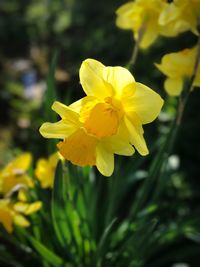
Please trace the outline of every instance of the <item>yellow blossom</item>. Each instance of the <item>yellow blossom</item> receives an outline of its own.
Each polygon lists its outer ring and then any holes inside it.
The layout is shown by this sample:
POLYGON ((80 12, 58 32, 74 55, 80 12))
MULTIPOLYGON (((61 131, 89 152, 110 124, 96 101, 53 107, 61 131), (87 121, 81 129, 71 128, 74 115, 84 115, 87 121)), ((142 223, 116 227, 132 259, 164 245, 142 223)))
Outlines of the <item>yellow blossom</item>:
POLYGON ((68 107, 58 102, 53 103, 52 109, 60 115, 61 121, 54 123, 44 123, 40 129, 40 133, 47 138, 59 138, 64 140, 58 144, 59 150, 63 157, 75 164, 82 166, 89 165, 91 166, 96 165, 98 169, 103 175, 108 176, 112 174, 114 167, 114 154, 125 155, 132 155, 134 151, 133 145, 141 155, 148 155, 148 150, 143 135, 143 130, 142 125, 153 121, 158 115, 163 104, 162 98, 152 90, 143 84, 136 82, 131 74, 127 69, 120 67, 107 67, 95 60, 91 59, 87 59, 82 64, 80 70, 80 82, 87 96, 74 103, 68 107))
POLYGON ((59 159, 62 159, 62 156, 58 153, 54 153, 47 159, 42 158, 37 161, 35 172, 36 177, 37 177, 41 184, 41 187, 44 188, 53 187, 53 184, 55 172, 56 166, 58 162, 59 159))
MULTIPOLYGON (((13 224, 20 225, 18 226, 24 227, 28 227, 30 224, 28 220, 26 219, 25 215, 29 215, 38 211, 42 206, 42 202, 38 201, 31 203, 24 202, 19 199, 19 201, 15 202, 9 198, 3 198, 5 199, 0 199, 0 222, 6 230, 8 233, 12 233, 13 229, 13 224)), ((19 192, 22 196, 22 191, 21 193, 19 192)))
MULTIPOLYGON (((171 53, 164 55, 161 61, 161 64, 156 64, 159 70, 167 76, 167 78, 164 83, 164 87, 168 94, 174 96, 178 96, 181 92, 183 88, 184 80, 186 78, 191 78, 193 71, 196 57, 197 53, 197 47, 194 47, 190 49, 185 49, 178 52, 172 53, 171 53)), ((198 69, 196 78, 193 84, 193 86, 200 86, 200 66, 198 69)))
POLYGON ((7 193, 16 186, 24 186, 33 187, 33 182, 26 172, 28 169, 31 163, 32 158, 30 153, 24 153, 12 161, 5 167, 0 171, 0 193, 6 194, 7 193))
POLYGON ((165 0, 134 0, 136 1, 131 1, 121 6, 116 12, 117 16, 116 23, 118 27, 123 29, 132 30, 134 34, 134 37, 137 41, 141 28, 143 28, 143 35, 140 44, 141 48, 146 48, 154 42, 158 36, 160 32, 160 26, 158 23, 158 19, 162 10, 166 6, 165 0))
POLYGON ((191 30, 193 33, 198 35, 198 32, 197 28, 200 16, 200 0, 174 0, 174 1, 170 3, 165 7, 160 15, 159 19, 159 23, 162 27, 162 33, 163 35, 171 37, 175 36, 180 33, 189 30, 191 30))

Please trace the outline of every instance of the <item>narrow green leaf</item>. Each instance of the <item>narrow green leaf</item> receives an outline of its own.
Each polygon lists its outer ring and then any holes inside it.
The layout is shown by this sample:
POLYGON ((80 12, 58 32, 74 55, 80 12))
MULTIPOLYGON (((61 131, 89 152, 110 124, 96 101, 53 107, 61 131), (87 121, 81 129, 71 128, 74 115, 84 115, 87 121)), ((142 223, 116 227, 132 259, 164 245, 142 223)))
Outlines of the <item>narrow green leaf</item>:
POLYGON ((107 241, 109 236, 112 231, 115 224, 117 220, 117 218, 114 218, 110 223, 105 229, 103 233, 99 243, 97 247, 96 258, 96 262, 100 262, 99 263, 102 261, 103 257, 102 255, 104 254, 107 247, 105 244, 107 241))
POLYGON ((52 218, 53 224, 57 238, 60 243, 61 247, 66 250, 66 247, 70 244, 71 238, 71 233, 70 235, 67 219, 66 204, 67 206, 66 194, 67 196, 66 185, 67 181, 63 178, 65 178, 63 174, 62 165, 61 161, 59 161, 56 169, 54 183, 52 198, 51 205, 52 218))
POLYGON ((29 241, 33 247, 37 252, 40 256, 53 266, 56 267, 70 267, 70 265, 63 262, 63 259, 61 258, 53 252, 43 244, 37 240, 28 233, 24 229, 20 229, 20 233, 24 235, 29 241))
POLYGON ((58 51, 55 51, 50 64, 49 71, 47 78, 47 90, 45 91, 44 98, 44 110, 45 114, 44 114, 46 121, 52 121, 56 120, 56 114, 51 110, 51 106, 55 100, 56 98, 56 87, 55 76, 55 72, 57 64, 58 56, 58 51))

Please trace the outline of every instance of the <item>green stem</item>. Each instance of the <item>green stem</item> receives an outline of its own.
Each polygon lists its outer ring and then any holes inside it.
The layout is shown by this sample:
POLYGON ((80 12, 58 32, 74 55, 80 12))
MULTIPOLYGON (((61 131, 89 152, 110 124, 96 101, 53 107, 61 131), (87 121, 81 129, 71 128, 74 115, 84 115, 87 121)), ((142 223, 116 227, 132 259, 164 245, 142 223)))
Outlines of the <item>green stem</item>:
MULTIPOLYGON (((166 137, 162 147, 155 158, 150 167, 148 178, 145 181, 141 189, 138 193, 137 197, 132 210, 131 211, 131 215, 135 216, 144 203, 148 200, 149 196, 150 193, 153 187, 154 186, 152 186, 161 175, 161 170, 164 171, 166 167, 167 160, 171 152, 174 145, 178 130, 179 130, 182 121, 183 115, 185 108, 187 102, 191 91, 193 90, 193 84, 196 77, 200 59, 200 39, 199 37, 198 45, 198 49, 196 58, 194 66, 193 73, 188 86, 187 87, 182 93, 179 99, 179 101, 176 116, 174 120, 171 125, 170 130, 166 137)), ((158 183, 159 185, 159 181, 158 179, 158 183)), ((156 190, 158 190, 157 187, 156 190)))
POLYGON ((143 37, 145 30, 145 25, 143 25, 140 29, 138 33, 138 37, 135 43, 132 53, 131 57, 126 67, 126 68, 130 70, 133 65, 135 65, 139 52, 139 47, 143 37))

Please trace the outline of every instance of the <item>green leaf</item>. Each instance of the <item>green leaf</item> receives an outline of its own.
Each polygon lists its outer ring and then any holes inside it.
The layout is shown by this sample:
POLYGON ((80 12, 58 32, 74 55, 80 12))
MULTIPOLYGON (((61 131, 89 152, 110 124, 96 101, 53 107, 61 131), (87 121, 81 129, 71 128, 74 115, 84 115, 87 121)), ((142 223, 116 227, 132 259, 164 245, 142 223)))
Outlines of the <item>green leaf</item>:
POLYGON ((65 263, 62 258, 61 258, 40 242, 36 239, 33 237, 23 229, 20 229, 20 233, 26 237, 29 241, 38 254, 49 263, 53 266, 56 267, 70 267, 70 264, 65 263))
POLYGON ((108 239, 109 235, 110 235, 117 220, 117 218, 114 218, 110 223, 105 229, 103 233, 99 243, 97 247, 96 258, 99 265, 100 263, 101 262, 103 258, 103 254, 104 254, 107 248, 106 243, 108 239))
POLYGON ((57 237, 59 241, 61 246, 66 249, 66 248, 70 243, 71 239, 71 235, 69 231, 67 220, 67 216, 66 209, 67 202, 66 198, 67 192, 66 188, 67 182, 63 174, 62 165, 61 161, 59 161, 56 169, 54 183, 52 198, 51 204, 51 208, 53 224, 55 231, 57 237))
POLYGON ((50 64, 49 71, 47 78, 47 90, 45 91, 44 98, 44 110, 45 114, 44 115, 46 120, 49 121, 56 120, 56 115, 55 113, 51 111, 51 107, 56 98, 56 87, 55 76, 55 72, 57 64, 58 58, 58 51, 55 51, 50 64))

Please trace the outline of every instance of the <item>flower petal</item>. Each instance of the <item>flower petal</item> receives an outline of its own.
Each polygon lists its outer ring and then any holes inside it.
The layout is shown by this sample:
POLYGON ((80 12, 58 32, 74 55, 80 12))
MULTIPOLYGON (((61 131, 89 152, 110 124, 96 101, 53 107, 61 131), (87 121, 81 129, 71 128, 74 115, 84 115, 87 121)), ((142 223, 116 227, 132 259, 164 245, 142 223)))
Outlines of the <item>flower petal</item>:
POLYGON ((141 155, 144 156, 148 154, 149 153, 148 149, 146 145, 146 143, 143 136, 143 130, 141 125, 134 125, 135 121, 134 124, 129 118, 125 116, 124 119, 124 121, 130 136, 130 141, 133 146, 134 144, 134 146, 141 155))
POLYGON ((61 118, 75 124, 79 121, 78 120, 79 114, 71 109, 71 108, 57 101, 55 101, 52 106, 52 109, 59 114, 61 118))
POLYGON ((88 59, 84 61, 83 62, 79 72, 80 78, 80 82, 83 88, 83 89, 88 96, 94 96, 100 99, 104 99, 105 97, 110 96, 112 95, 113 91, 112 87, 107 83, 104 81, 103 76, 103 70, 105 67, 103 64, 96 60, 92 59, 88 59))
POLYGON ((60 154, 66 159, 70 161, 74 164, 81 166, 85 166, 89 165, 90 166, 95 165, 96 159, 96 139, 92 136, 88 135, 83 128, 80 128, 70 136, 67 138, 62 142, 61 142, 57 145, 59 149, 60 154))
POLYGON ((5 167, 1 173, 1 176, 7 175, 13 173, 14 170, 22 171, 26 171, 29 167, 31 163, 32 159, 32 157, 30 153, 24 153, 22 154, 12 161, 5 167))
POLYGON ((12 224, 13 220, 12 211, 7 207, 5 206, 7 205, 6 202, 3 201, 5 200, 1 200, 0 203, 0 223, 2 223, 7 232, 10 233, 13 231, 13 227, 12 224))
POLYGON ((163 99, 155 92, 148 87, 140 83, 136 83, 136 88, 135 92, 132 96, 127 94, 128 95, 124 97, 123 102, 127 112, 135 112, 139 117, 142 124, 144 124, 152 122, 158 116, 163 105, 163 99))
POLYGON ((22 215, 18 214, 14 215, 14 223, 22 227, 26 227, 30 226, 30 224, 28 220, 22 215))
POLYGON ((77 129, 77 125, 71 123, 71 124, 66 123, 62 120, 59 121, 55 123, 49 123, 49 122, 42 124, 42 125, 39 130, 41 135, 44 137, 49 138, 59 138, 63 139, 67 137, 73 133, 77 129))
MULTIPOLYGON (((137 15, 138 8, 137 6, 134 2, 130 2, 123 5, 119 8, 117 9, 116 13, 117 15, 116 24, 119 28, 126 29, 131 29, 136 25, 134 24, 139 24, 137 23, 136 23, 139 16, 135 16, 136 13, 137 15)), ((139 19, 141 25, 141 18, 140 20, 139 19)), ((142 11, 140 10, 138 11, 140 11, 139 13, 142 11)))
MULTIPOLYGON (((153 19, 155 20, 151 20, 148 22, 144 32, 144 34, 141 40, 141 42, 140 44, 141 48, 145 49, 147 48, 155 41, 159 34, 159 27, 157 23, 157 20, 153 19)), ((138 39, 138 34, 135 34, 136 39, 138 39)))
POLYGON ((172 96, 176 96, 180 95, 181 92, 183 88, 183 79, 178 77, 179 78, 170 78, 166 79, 164 83, 164 87, 168 94, 172 96))
POLYGON ((111 176, 114 170, 114 154, 108 151, 103 145, 99 144, 98 144, 96 148, 96 164, 97 168, 102 175, 107 176, 111 176))
POLYGON ((132 155, 135 153, 135 150, 131 144, 121 138, 118 137, 120 136, 114 135, 116 136, 106 138, 103 142, 104 146, 111 152, 115 154, 127 156, 131 156, 132 155))
POLYGON ((122 91, 126 86, 130 84, 134 84, 135 80, 131 73, 125 68, 117 66, 118 67, 105 67, 103 70, 103 76, 106 81, 110 84, 111 84, 117 96, 121 96, 122 92, 122 91))

